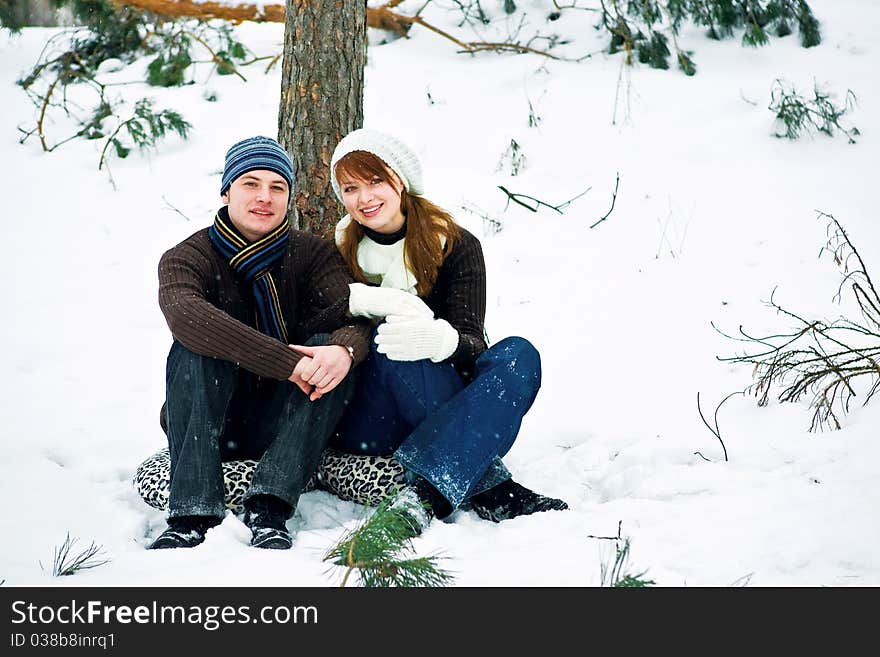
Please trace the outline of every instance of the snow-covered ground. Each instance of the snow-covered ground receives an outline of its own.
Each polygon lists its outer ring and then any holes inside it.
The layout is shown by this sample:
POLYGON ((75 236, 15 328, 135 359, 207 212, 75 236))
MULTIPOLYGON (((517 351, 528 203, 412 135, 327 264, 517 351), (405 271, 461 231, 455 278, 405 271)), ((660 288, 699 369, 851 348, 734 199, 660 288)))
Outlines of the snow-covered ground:
MULTIPOLYGON (((722 397, 751 383, 751 371, 715 360, 740 349, 711 328, 776 332, 792 325, 762 304, 776 286, 776 300, 811 317, 853 315, 851 302, 831 303, 841 275, 829 257, 816 258, 827 234, 816 210, 832 213, 845 226, 868 266, 880 273, 880 229, 871 190, 880 160, 880 4, 855 0, 810 0, 822 27, 823 43, 806 51, 793 35, 756 50, 741 47, 737 39, 713 43, 694 27, 680 37, 699 67, 696 77, 639 66, 621 70, 621 55, 607 55, 592 13, 567 9, 556 23, 545 22, 550 2, 522 2, 530 17, 523 31, 558 32, 572 41, 557 51, 572 58, 595 53, 578 64, 530 55, 457 55, 455 45, 417 26, 409 39, 370 46, 366 73, 365 124, 399 134, 422 155, 429 197, 450 209, 484 243, 489 277, 488 332, 493 341, 514 333, 530 338, 542 353, 545 384, 506 461, 518 481, 568 501, 572 509, 493 524, 461 511, 448 523, 435 522, 416 543, 419 554, 443 553, 460 586, 599 585, 601 564, 613 561, 612 542, 590 536, 631 537, 631 567, 664 586, 880 586, 880 403, 853 407, 839 431, 808 433, 811 413, 806 404, 757 407, 753 397, 734 396, 721 409, 718 420, 730 461, 696 412, 698 390, 708 417, 722 397), (850 118, 863 134, 856 145, 822 135, 793 142, 774 138, 769 91, 779 77, 808 92, 816 81, 837 93, 855 90, 860 103, 850 118), (591 189, 560 213, 508 205, 499 185, 555 205, 591 189), (516 177, 502 159, 514 139, 526 160, 516 177), (617 174, 621 178, 614 211, 602 224, 591 226, 609 210, 617 174)), ((164 526, 163 514, 142 503, 130 482, 137 463, 166 444, 157 419, 164 392, 164 360, 172 340, 157 305, 156 265, 162 252, 212 220, 225 149, 236 140, 254 134, 275 135, 280 67, 266 73, 256 64, 244 70, 248 82, 198 66, 195 85, 163 90, 140 84, 109 87, 132 102, 147 95, 194 123, 190 140, 168 139, 157 151, 110 161, 116 188, 97 166, 103 142, 74 141, 47 155, 34 136, 21 146, 17 125, 29 130, 36 111, 14 81, 33 66, 52 29, 28 29, 15 38, 0 32, 0 175, 7 246, 2 266, 3 322, 0 488, 0 577, 9 585, 216 585, 331 586, 341 581, 320 559, 327 548, 364 516, 366 509, 320 492, 306 494, 289 526, 297 532, 294 550, 281 553, 251 549, 248 529, 231 514, 196 550, 147 551, 143 548, 164 526), (53 579, 45 569, 66 533, 102 545, 111 562, 69 578, 53 579)), ((244 24, 236 34, 260 56, 281 52, 283 26, 244 24)), ((444 3, 433 3, 424 18, 468 39, 479 39, 444 3)), ((141 80, 147 59, 104 76, 107 82, 141 80)), ((46 123, 50 143, 64 136, 62 126, 46 123)), ((489 36, 503 37, 509 29, 501 19, 489 36)))

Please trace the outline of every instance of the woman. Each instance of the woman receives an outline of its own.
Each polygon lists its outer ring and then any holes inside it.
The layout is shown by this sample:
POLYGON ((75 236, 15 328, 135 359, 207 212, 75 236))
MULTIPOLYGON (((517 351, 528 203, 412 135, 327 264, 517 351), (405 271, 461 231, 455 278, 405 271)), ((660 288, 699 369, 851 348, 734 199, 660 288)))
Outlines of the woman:
MULTIPOLYGON (((358 369, 358 387, 331 444, 342 451, 358 454, 392 454, 403 467, 410 487, 402 499, 415 500, 441 519, 458 507, 471 508, 484 519, 498 521, 536 512, 569 508, 562 500, 542 496, 514 482, 500 459, 511 447, 540 386, 540 356, 533 346, 523 338, 511 337, 487 348, 484 329, 486 297, 485 266, 479 240, 456 224, 449 214, 423 197, 421 166, 414 152, 396 138, 374 130, 360 129, 348 134, 337 146, 331 159, 331 185, 349 213, 336 226, 335 241, 359 283, 350 284, 350 314, 384 320, 375 331, 370 355, 358 369)), ((415 518, 421 531, 430 518, 415 518)))

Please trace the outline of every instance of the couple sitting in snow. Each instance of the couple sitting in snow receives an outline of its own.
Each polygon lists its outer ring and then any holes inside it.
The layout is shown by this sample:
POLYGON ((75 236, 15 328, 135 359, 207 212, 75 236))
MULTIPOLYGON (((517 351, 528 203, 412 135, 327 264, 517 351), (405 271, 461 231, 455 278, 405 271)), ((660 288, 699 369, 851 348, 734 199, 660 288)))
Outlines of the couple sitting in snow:
POLYGON ((293 542, 286 524, 327 446, 352 454, 393 456, 403 468, 407 484, 393 503, 418 536, 432 517, 444 518, 461 506, 495 522, 535 512, 568 508, 564 501, 539 495, 513 481, 500 458, 510 449, 540 386, 540 356, 528 341, 512 336, 488 348, 484 338, 485 266, 479 241, 423 196, 421 167, 413 151, 393 137, 373 130, 356 130, 340 141, 331 159, 332 186, 349 213, 336 225, 335 243, 291 228, 286 214, 294 167, 287 153, 275 140, 256 136, 233 145, 226 155, 220 191, 224 203, 211 226, 196 233, 164 254, 159 265, 159 302, 174 339, 167 361, 166 400, 162 417, 170 448, 171 472, 168 527, 149 548, 192 547, 202 542, 208 529, 220 523, 225 514, 222 462, 238 459, 259 460, 244 500, 244 522, 252 531, 252 546, 286 550, 293 542))

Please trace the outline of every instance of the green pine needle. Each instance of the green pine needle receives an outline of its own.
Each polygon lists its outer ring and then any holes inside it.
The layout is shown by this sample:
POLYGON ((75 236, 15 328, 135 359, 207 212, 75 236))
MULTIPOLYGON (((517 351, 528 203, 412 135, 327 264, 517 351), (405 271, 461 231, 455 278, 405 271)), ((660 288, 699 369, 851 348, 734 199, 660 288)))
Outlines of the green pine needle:
POLYGON ((395 587, 401 588, 410 587, 438 587, 450 585, 454 578, 447 572, 439 568, 437 564, 439 558, 434 556, 402 560, 393 560, 380 564, 369 564, 359 568, 360 579, 364 587, 384 588, 395 587))
POLYGON ((645 573, 644 572, 637 575, 626 575, 612 586, 622 588, 641 588, 654 586, 656 584, 654 580, 650 580, 642 579, 642 577, 645 573))
POLYGON ((180 50, 167 55, 160 54, 148 65, 147 80, 149 85, 165 87, 180 86, 185 83, 185 71, 193 63, 188 50, 180 50))
POLYGON ((678 52, 678 60, 679 68, 688 76, 693 76, 696 72, 696 66, 691 57, 691 52, 678 52))
POLYGON ((742 42, 744 46, 759 47, 769 44, 769 38, 765 30, 759 24, 751 24, 747 26, 742 38, 742 42))
POLYGON ((771 34, 783 37, 792 33, 794 24, 798 26, 801 43, 804 47, 813 47, 821 42, 820 26, 806 0, 627 0, 602 0, 598 9, 599 21, 597 28, 604 28, 610 36, 609 53, 626 52, 626 64, 632 64, 632 53, 636 52, 639 62, 660 69, 668 69, 670 52, 666 42, 671 38, 676 50, 683 50, 676 56, 679 68, 688 76, 694 75, 697 69, 690 52, 678 46, 681 28, 689 23, 707 27, 708 37, 717 40, 733 36, 737 31, 742 30, 742 45, 752 47, 768 45, 771 34))
POLYGON ((654 586, 656 581, 643 578, 647 570, 634 574, 627 572, 631 545, 631 539, 627 537, 621 538, 615 539, 615 555, 613 564, 609 565, 605 563, 600 564, 600 586, 607 587, 630 588, 638 588, 654 586))
POLYGON ((135 105, 132 117, 122 122, 108 138, 101 155, 98 169, 102 169, 107 160, 109 148, 112 144, 118 157, 125 158, 129 153, 131 149, 121 141, 119 137, 124 129, 134 146, 142 150, 153 147, 170 132, 175 133, 185 140, 188 136, 191 125, 178 112, 168 109, 156 113, 153 109, 153 101, 148 98, 142 98, 135 105))
POLYGON ((842 124, 841 119, 856 106, 857 99, 854 92, 847 90, 846 99, 841 107, 833 103, 833 95, 814 84, 813 98, 807 98, 799 94, 795 88, 777 78, 771 91, 771 102, 768 108, 774 112, 778 126, 775 136, 794 140, 805 134, 820 132, 832 137, 838 131, 847 136, 850 143, 856 143, 855 139, 860 133, 856 127, 847 128, 842 124))
POLYGON ((412 520, 398 509, 391 507, 393 501, 385 500, 356 528, 348 533, 324 555, 324 560, 346 569, 341 586, 345 586, 350 575, 356 573, 363 587, 427 587, 446 586, 453 581, 452 575, 438 566, 438 556, 406 558, 406 554, 414 552, 411 539, 413 535, 412 520))
POLYGON ((817 46, 821 41, 821 35, 818 20, 815 18, 807 4, 801 0, 799 3, 799 11, 797 17, 801 41, 801 45, 806 48, 817 46))

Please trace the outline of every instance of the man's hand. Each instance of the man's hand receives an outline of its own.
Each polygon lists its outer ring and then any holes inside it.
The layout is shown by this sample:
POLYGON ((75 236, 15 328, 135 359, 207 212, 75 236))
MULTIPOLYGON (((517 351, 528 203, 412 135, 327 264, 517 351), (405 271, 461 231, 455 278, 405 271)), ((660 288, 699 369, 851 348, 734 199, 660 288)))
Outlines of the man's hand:
POLYGON ((352 358, 347 348, 337 345, 331 345, 319 346, 289 345, 289 347, 304 355, 297 364, 289 379, 308 395, 311 401, 315 401, 334 389, 347 375, 352 365, 352 358))
POLYGON ((302 378, 302 373, 306 368, 311 366, 311 358, 303 356, 298 362, 288 380, 298 386, 306 395, 310 396, 313 391, 313 387, 304 380, 302 378))

